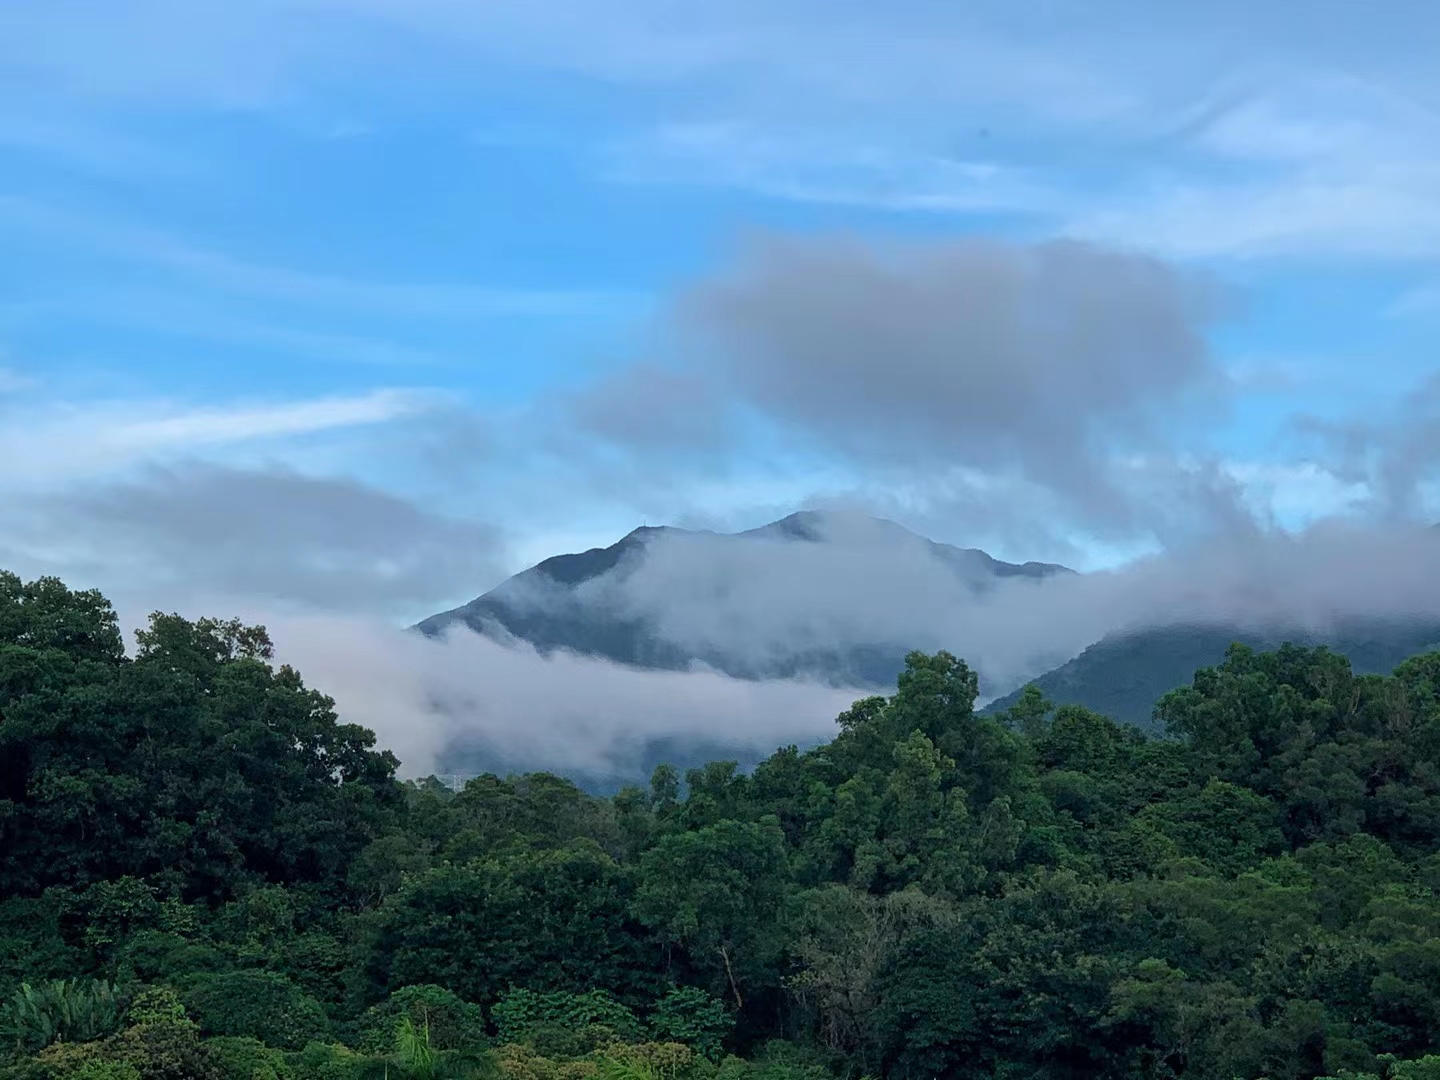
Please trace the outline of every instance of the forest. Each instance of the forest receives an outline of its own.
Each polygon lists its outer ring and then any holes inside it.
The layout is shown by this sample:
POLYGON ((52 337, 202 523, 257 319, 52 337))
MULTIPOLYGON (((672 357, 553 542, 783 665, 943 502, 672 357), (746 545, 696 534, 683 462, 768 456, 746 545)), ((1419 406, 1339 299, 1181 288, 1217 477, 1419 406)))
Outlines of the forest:
POLYGON ((1243 648, 1160 701, 1154 738, 1075 706, 1053 707, 1032 689, 1000 716, 978 715, 976 675, 954 655, 912 653, 892 695, 855 702, 824 746, 780 749, 747 774, 722 761, 599 799, 558 775, 480 776, 456 794, 435 781, 400 781, 397 760, 274 656, 265 630, 238 622, 154 615, 129 652, 113 608, 100 593, 0 573, 0 1071, 5 1080, 333 1080, 464 1076, 530 1080, 779 1080, 1099 1078, 1440 1079, 1440 653, 1412 657, 1388 675, 1355 675, 1344 658, 1320 648, 1243 648))

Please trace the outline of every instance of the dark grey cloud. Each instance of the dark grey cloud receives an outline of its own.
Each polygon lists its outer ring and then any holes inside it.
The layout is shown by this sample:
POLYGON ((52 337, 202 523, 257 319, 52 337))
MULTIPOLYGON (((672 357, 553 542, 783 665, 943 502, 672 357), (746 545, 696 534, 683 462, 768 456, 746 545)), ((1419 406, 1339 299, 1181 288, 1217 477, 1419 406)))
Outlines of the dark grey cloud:
MULTIPOLYGON (((713 439, 722 402, 762 418, 796 445, 839 455, 864 469, 925 471, 961 465, 1048 491, 1074 522, 1114 533, 1151 528, 1154 490, 1167 490, 1180 467, 1177 442, 1224 408, 1229 382, 1212 360, 1206 334, 1229 309, 1229 298, 1217 284, 1150 257, 1071 241, 1021 245, 973 239, 892 244, 822 236, 757 239, 724 269, 694 283, 675 298, 664 324, 663 345, 676 360, 663 376, 638 366, 619 380, 597 386, 575 410, 585 428, 642 450, 660 435, 672 446, 713 439), (1144 470, 1117 462, 1140 458, 1150 463, 1144 470)), ((1201 468, 1187 477, 1192 486, 1207 477, 1201 468)))
POLYGON ((581 431, 611 442, 633 446, 642 450, 684 450, 713 451, 724 446, 728 430, 726 405, 708 379, 696 373, 671 370, 652 364, 638 364, 624 367, 580 393, 568 395, 570 410, 581 431))
POLYGON ((118 584, 124 594, 201 596, 336 611, 385 612, 419 610, 477 592, 500 577, 501 541, 494 528, 433 513, 414 502, 350 479, 310 477, 284 468, 249 469, 195 464, 149 470, 135 480, 76 488, 31 500, 23 513, 6 515, 30 548, 46 550, 51 569, 118 584))

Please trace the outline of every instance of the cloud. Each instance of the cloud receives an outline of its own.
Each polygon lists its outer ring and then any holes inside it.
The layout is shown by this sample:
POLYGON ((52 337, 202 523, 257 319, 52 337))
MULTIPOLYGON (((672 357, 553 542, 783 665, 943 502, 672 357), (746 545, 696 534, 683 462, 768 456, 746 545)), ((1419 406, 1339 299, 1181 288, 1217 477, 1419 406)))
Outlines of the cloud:
POLYGON ((585 389, 560 395, 562 408, 567 406, 582 433, 611 442, 644 449, 669 450, 684 448, 711 450, 723 448, 729 435, 725 402, 716 398, 708 380, 698 373, 673 371, 649 364, 641 364, 622 368, 585 389))
MULTIPOLYGON (((814 518, 825 543, 797 543, 766 535, 733 537, 669 531, 654 533, 616 572, 580 586, 578 600, 587 610, 646 624, 660 639, 731 673, 761 676, 785 671, 792 661, 878 649, 896 657, 911 649, 948 650, 969 660, 982 674, 984 693, 998 694, 1067 660, 1106 635, 1181 623, 1223 624, 1249 628, 1322 629, 1345 619, 1432 618, 1440 606, 1440 532, 1416 528, 1363 528, 1331 519, 1297 532, 1252 532, 1137 559, 1112 570, 1042 578, 994 576, 982 555, 946 552, 895 526, 847 513, 814 518)), ((506 602, 544 610, 560 601, 554 593, 506 588, 506 602)))
POLYGON ((276 301, 412 317, 491 318, 501 316, 549 316, 607 309, 634 297, 600 291, 532 290, 443 283, 378 282, 252 261, 197 245, 163 231, 90 215, 0 192, 0 231, 35 233, 124 262, 154 267, 220 290, 276 301))
POLYGON ((718 184, 780 198, 947 213, 997 209, 1041 213, 1092 237, 1203 255, 1327 253, 1347 258, 1390 259, 1435 251, 1435 70, 1425 44, 1440 35, 1440 17, 1430 4, 1403 0, 1384 19, 1345 3, 1250 5, 1222 0, 1195 11, 1175 6, 1138 20, 1130 0, 1012 9, 990 3, 960 9, 918 0, 889 4, 699 0, 680 8, 654 0, 274 0, 242 6, 211 0, 129 0, 122 13, 98 0, 70 0, 0 11, 0 60, 48 96, 353 115, 356 101, 470 103, 505 78, 523 102, 531 90, 552 119, 555 86, 620 85, 600 123, 557 139, 522 119, 510 125, 541 141, 581 145, 614 178, 718 184))
POLYGON ((1364 494, 1353 504, 1356 511, 1388 521, 1417 521, 1432 505, 1427 488, 1440 468, 1440 374, 1431 374, 1380 416, 1370 415, 1338 421, 1312 416, 1299 416, 1294 426, 1318 448, 1318 455, 1332 473, 1364 494))
POLYGON ((1028 171, 980 159, 969 160, 916 149, 897 148, 880 143, 853 143, 832 132, 820 137, 801 131, 772 131, 752 125, 712 122, 664 125, 654 131, 620 139, 606 152, 607 177, 611 182, 648 185, 673 184, 729 188, 789 201, 888 211, 961 213, 1014 212, 1037 215, 1065 206, 1067 201, 1028 171))
POLYGON ((241 444, 263 442, 350 428, 383 424, 419 414, 435 405, 435 394, 392 388, 357 394, 277 402, 218 406, 186 406, 163 402, 105 400, 0 409, 0 484, 28 486, 101 473, 115 473, 137 463, 241 444))
POLYGON ((351 479, 308 476, 283 468, 243 469, 194 463, 146 470, 138 479, 75 487, 29 499, 0 518, 31 553, 43 554, 49 572, 62 572, 114 584, 118 592, 148 606, 160 598, 191 605, 200 602, 288 610, 421 614, 502 577, 503 539, 494 527, 430 512, 415 502, 351 479))
MULTIPOLYGON (((1189 419, 1214 417, 1227 382, 1212 360, 1205 335, 1225 309, 1214 285, 1149 257, 1074 242, 1016 245, 970 239, 882 246, 838 237, 766 239, 749 246, 734 264, 693 284, 670 305, 665 345, 678 359, 672 375, 646 378, 641 367, 595 389, 578 413, 588 429, 644 447, 660 433, 675 446, 713 436, 715 416, 725 400, 749 410, 804 444, 872 469, 943 470, 965 467, 1040 487, 1084 526, 1121 532, 1147 526, 1134 484, 1149 493, 1172 488, 1180 469, 1162 459, 1189 419), (1116 474, 1114 456, 1141 449, 1153 461, 1148 476, 1116 474)), ((1204 477, 1193 470, 1185 475, 1191 485, 1204 477)))
POLYGON ((17 370, 4 366, 0 366, 0 395, 15 394, 32 389, 38 385, 37 381, 17 370))
POLYGON ((364 620, 316 617, 268 620, 279 659, 295 664, 311 685, 335 697, 343 719, 370 727, 402 759, 404 775, 423 775, 454 764, 457 751, 481 752, 502 773, 508 767, 636 778, 651 745, 660 742, 695 740, 730 752, 765 753, 795 741, 813 744, 831 735, 835 717, 862 693, 791 680, 752 682, 709 673, 647 672, 566 654, 544 659, 527 647, 508 648, 464 630, 441 643, 364 620))
POLYGON ((206 171, 202 164, 172 147, 154 146, 114 129, 60 115, 53 117, 31 113, 8 102, 11 110, 0 110, 0 150, 33 154, 105 177, 128 179, 173 179, 194 180, 206 171))
POLYGON ((294 358, 309 358, 328 363, 385 367, 454 366, 456 357, 369 334, 326 331, 229 314, 220 307, 180 303, 172 291, 121 291, 110 286, 100 294, 68 289, 65 300, 26 304, 25 319, 33 324, 40 317, 69 324, 86 323, 110 327, 136 328, 154 335, 244 347, 294 358))

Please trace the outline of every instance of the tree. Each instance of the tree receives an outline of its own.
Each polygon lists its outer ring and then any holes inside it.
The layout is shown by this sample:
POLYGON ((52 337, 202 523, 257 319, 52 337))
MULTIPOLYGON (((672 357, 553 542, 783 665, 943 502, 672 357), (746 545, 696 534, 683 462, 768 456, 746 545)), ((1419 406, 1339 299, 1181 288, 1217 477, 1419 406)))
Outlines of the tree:
POLYGON ((193 979, 183 996, 188 1013, 195 1017, 203 1034, 211 1036, 249 1036, 277 1049, 298 1050, 313 1041, 325 1041, 330 1032, 330 1024, 322 1006, 284 976, 272 972, 244 970, 201 975, 193 979))
POLYGON ((667 943, 683 948, 693 964, 725 987, 739 1010, 745 1006, 743 988, 748 982, 774 982, 773 967, 780 954, 780 914, 789 875, 783 833, 773 817, 755 823, 724 820, 697 830, 664 836, 642 858, 635 913, 667 943))
POLYGON ((362 946, 368 994, 377 996, 410 984, 432 982, 482 1006, 493 1002, 510 986, 579 992, 606 988, 620 998, 645 997, 656 980, 642 928, 628 914, 631 886, 628 872, 592 843, 580 842, 559 851, 524 852, 460 865, 443 864, 413 878, 366 920, 362 946))
POLYGON ((113 612, 96 593, 72 593, 49 578, 27 585, 0 575, 0 831, 0 894, 34 896, 50 886, 83 887, 128 875, 185 898, 223 900, 251 881, 337 882, 364 845, 380 833, 400 805, 393 755, 375 751, 373 733, 338 721, 330 699, 306 687, 293 668, 272 666, 269 640, 262 627, 157 614, 137 637, 140 647, 133 661, 123 656, 113 612))

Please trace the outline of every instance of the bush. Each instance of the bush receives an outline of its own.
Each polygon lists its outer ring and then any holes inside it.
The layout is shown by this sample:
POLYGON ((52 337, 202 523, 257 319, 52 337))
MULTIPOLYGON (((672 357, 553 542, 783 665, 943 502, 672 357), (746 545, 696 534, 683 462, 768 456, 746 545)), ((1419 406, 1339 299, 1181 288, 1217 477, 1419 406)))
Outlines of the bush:
POLYGON ((64 1080, 141 1080, 141 1074, 134 1066, 124 1062, 100 1059, 94 1059, 82 1065, 67 1076, 64 1080))
POLYGON ((698 1058, 691 1048, 675 1042, 649 1042, 633 1045, 613 1044, 596 1057, 601 1080, 700 1080, 711 1077, 715 1066, 702 1058, 698 1058))
POLYGON ((365 1057, 344 1046, 317 1042, 306 1045, 302 1050, 284 1054, 285 1063, 293 1075, 301 1080, 358 1080, 367 1074, 367 1067, 370 1063, 365 1057))
POLYGON ((77 1044, 55 1043, 10 1073, 8 1080, 226 1080, 217 1068, 207 1048, 200 1041, 196 1025, 186 1020, 158 1020, 135 1025, 107 1039, 77 1044))
POLYGON ((286 1062, 283 1054, 252 1038, 227 1036, 206 1040, 204 1046, 223 1080, 291 1080, 293 1075, 286 1062))
POLYGON ((487 1044, 485 1021, 481 1007, 465 1001, 445 988, 433 985, 403 987, 394 993, 383 1003, 368 1009, 361 1021, 357 1045, 365 1053, 386 1052, 393 1048, 398 1023, 407 1016, 418 1029, 428 1025, 432 1048, 439 1051, 481 1047, 487 1044))
POLYGON ((115 988, 110 984, 89 979, 83 980, 54 980, 35 987, 26 982, 13 995, 4 1010, 2 1027, 6 1036, 22 1050, 37 1051, 57 1041, 73 1043, 89 1042, 112 1034, 119 1026, 120 1008, 115 988))
POLYGON ((129 1027, 106 1042, 106 1056, 134 1066, 143 1080, 223 1080, 207 1049, 201 1042, 197 1026, 188 1020, 161 1020, 142 1023, 129 1027))
POLYGON ((497 1067, 501 1080, 596 1080, 599 1071, 595 1062, 582 1060, 578 1061, 555 1060, 540 1053, 532 1046, 520 1044, 509 1044, 501 1047, 497 1053, 497 1067))
POLYGON ((185 992, 185 1004, 206 1036, 248 1036, 279 1049, 297 1050, 312 1042, 324 1042, 330 1035, 329 1021, 322 1006, 283 976, 263 971, 239 971, 197 977, 185 992))
POLYGON ((179 1022, 189 1020, 184 1007, 174 990, 163 987, 149 987, 138 993, 132 1001, 126 1013, 126 1023, 131 1026, 148 1023, 165 1022, 179 1022))
POLYGON ((634 1042, 641 1037, 641 1026, 631 1010, 602 991, 592 991, 582 994, 555 992, 543 994, 524 989, 512 989, 492 1008, 492 1018, 497 1030, 497 1040, 503 1043, 529 1043, 546 1056, 573 1057, 589 1053, 611 1041, 634 1042))
POLYGON ((103 1049, 94 1044, 57 1044, 42 1057, 30 1059, 10 1069, 0 1071, 5 1080, 141 1080, 141 1074, 133 1064, 103 1057, 103 1049))
POLYGON ((721 1054, 723 1040, 733 1027, 733 1019, 723 1003, 704 991, 694 987, 675 987, 658 1002, 650 1019, 650 1027, 655 1037, 663 1042, 681 1043, 713 1061, 721 1054))
POLYGON ((133 935, 119 951, 117 967, 142 982, 151 982, 161 979, 175 979, 218 970, 224 966, 223 959, 216 948, 204 943, 191 940, 179 934, 155 930, 146 930, 133 935))

